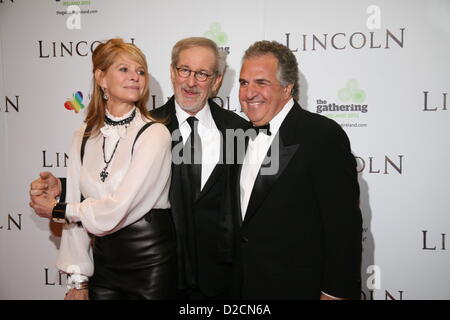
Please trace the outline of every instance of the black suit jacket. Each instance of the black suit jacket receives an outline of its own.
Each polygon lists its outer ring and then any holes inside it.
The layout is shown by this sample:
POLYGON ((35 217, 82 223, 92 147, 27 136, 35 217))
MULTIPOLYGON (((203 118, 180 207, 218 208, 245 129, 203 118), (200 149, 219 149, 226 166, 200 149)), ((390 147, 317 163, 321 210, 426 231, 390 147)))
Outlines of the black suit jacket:
MULTIPOLYGON (((179 275, 179 285, 180 289, 198 288, 206 296, 213 297, 229 289, 231 278, 232 264, 238 240, 237 231, 239 223, 237 212, 233 210, 231 203, 234 194, 235 180, 232 180, 232 166, 224 163, 219 163, 215 167, 196 200, 192 201, 189 188, 189 178, 183 164, 173 164, 170 197, 172 214, 177 234, 179 275)), ((209 99, 210 110, 215 123, 223 138, 222 148, 223 158, 226 159, 228 148, 233 146, 231 139, 227 139, 226 130, 247 127, 247 122, 236 114, 220 107, 213 101, 209 99)), ((174 133, 179 127, 176 116, 174 96, 165 105, 150 112, 153 117, 164 120, 170 132, 174 133)), ((180 133, 180 139, 173 141, 173 148, 182 141, 180 133)))
MULTIPOLYGON (((280 127, 278 135, 280 144, 278 173, 274 175, 258 175, 250 199, 241 230, 240 263, 240 280, 242 299, 318 299, 322 291, 336 297, 355 298, 360 297, 360 274, 362 221, 359 205, 359 188, 357 179, 356 162, 350 150, 350 144, 346 134, 339 125, 325 117, 303 110, 296 102, 280 127)), ((238 209, 240 213, 239 186, 236 195, 238 209)))

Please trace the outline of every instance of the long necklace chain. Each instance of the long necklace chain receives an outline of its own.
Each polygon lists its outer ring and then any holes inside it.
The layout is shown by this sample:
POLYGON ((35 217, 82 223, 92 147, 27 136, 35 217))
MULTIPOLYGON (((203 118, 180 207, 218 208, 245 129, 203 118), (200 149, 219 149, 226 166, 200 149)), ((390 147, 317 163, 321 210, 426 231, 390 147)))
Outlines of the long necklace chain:
POLYGON ((105 149, 105 137, 103 137, 103 143, 102 147, 103 153, 103 158, 106 165, 105 166, 100 174, 101 181, 104 182, 108 176, 109 174, 107 171, 108 167, 114 156, 117 148, 120 141, 120 137, 119 139, 116 143, 115 147, 113 151, 109 160, 106 160, 105 149))
MULTIPOLYGON (((108 167, 114 156, 117 148, 120 141, 120 137, 118 140, 111 155, 109 160, 106 160, 105 147, 105 137, 103 137, 103 143, 102 148, 103 154, 103 158, 105 165, 103 169, 100 174, 101 181, 104 182, 110 173, 107 171, 108 167)), ((122 120, 116 121, 113 120, 109 118, 105 115, 105 124, 112 126, 116 126, 127 125, 135 118, 136 113, 136 109, 134 109, 130 116, 122 120)))

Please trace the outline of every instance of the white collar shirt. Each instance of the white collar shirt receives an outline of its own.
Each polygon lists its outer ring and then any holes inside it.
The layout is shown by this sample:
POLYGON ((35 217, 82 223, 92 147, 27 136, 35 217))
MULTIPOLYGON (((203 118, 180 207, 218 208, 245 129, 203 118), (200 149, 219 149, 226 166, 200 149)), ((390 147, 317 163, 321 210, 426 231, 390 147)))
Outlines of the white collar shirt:
MULTIPOLYGON (((221 134, 216 125, 211 113, 209 104, 208 103, 199 111, 195 115, 199 122, 198 127, 198 133, 200 137, 202 146, 201 177, 201 188, 202 190, 216 165, 220 161, 221 151, 221 134)), ((192 116, 181 108, 177 102, 175 101, 176 116, 179 124, 179 128, 183 139, 183 144, 187 141, 191 132, 191 128, 186 120, 192 116)))
POLYGON ((263 162, 272 143, 280 128, 282 123, 294 104, 293 99, 290 99, 276 116, 269 122, 271 135, 270 136, 262 132, 254 139, 250 139, 248 145, 241 171, 240 180, 240 195, 242 219, 244 219, 248 206, 253 187, 263 162))

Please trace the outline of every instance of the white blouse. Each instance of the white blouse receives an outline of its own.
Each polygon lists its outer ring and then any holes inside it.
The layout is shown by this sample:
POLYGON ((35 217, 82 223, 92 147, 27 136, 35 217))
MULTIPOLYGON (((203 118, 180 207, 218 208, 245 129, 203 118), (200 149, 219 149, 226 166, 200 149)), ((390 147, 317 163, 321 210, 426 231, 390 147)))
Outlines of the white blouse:
MULTIPOLYGON (((64 225, 59 253, 56 264, 58 269, 66 273, 92 276, 94 271, 91 242, 88 232, 97 236, 108 235, 137 221, 153 208, 170 208, 168 197, 170 184, 171 166, 171 135, 164 125, 157 123, 152 125, 141 134, 135 144, 133 155, 131 153, 132 145, 139 130, 148 120, 143 118, 137 108, 136 115, 132 122, 124 126, 105 126, 98 135, 90 137, 85 146, 83 165, 81 165, 80 152, 83 136, 86 125, 77 130, 74 135, 69 155, 67 174, 66 209, 66 217, 72 223, 64 225), (105 166, 103 151, 103 137, 105 137, 105 159, 109 160, 117 141, 120 140, 115 153, 107 170, 109 174, 105 181, 101 181, 100 174, 105 166), (80 202, 81 193, 85 198, 84 202, 80 202), (78 226, 75 222, 81 221, 82 226, 78 226)), ((122 118, 129 117, 131 111, 122 118)))

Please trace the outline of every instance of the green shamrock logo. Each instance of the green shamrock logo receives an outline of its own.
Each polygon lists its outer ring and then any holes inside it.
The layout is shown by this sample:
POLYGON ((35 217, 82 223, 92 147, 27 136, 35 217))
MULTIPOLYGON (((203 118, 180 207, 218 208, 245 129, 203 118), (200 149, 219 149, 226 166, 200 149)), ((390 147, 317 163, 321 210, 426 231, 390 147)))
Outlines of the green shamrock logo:
POLYGON ((204 33, 204 36, 209 38, 217 43, 217 45, 221 46, 226 44, 228 40, 228 37, 226 33, 221 31, 221 27, 219 23, 215 22, 211 24, 210 29, 210 30, 204 33))
POLYGON ((347 82, 347 87, 339 90, 338 95, 339 99, 344 102, 351 100, 356 103, 361 103, 365 100, 366 96, 365 92, 361 89, 358 88, 358 83, 356 80, 352 79, 347 82))

